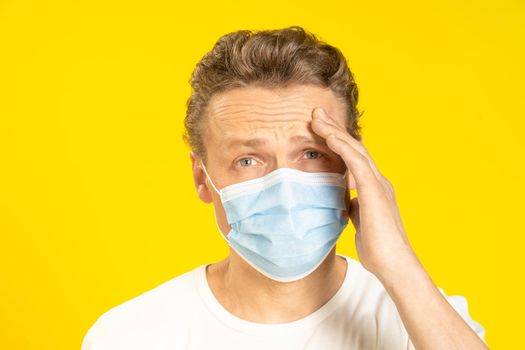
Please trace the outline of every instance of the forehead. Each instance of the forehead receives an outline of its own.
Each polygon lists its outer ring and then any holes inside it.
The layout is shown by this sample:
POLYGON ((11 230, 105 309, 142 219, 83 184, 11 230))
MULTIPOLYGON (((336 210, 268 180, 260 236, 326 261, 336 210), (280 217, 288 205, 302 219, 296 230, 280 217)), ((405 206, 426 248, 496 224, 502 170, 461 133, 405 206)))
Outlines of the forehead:
POLYGON ((291 87, 274 89, 252 86, 234 89, 213 96, 207 108, 208 137, 215 139, 223 139, 237 136, 241 133, 245 136, 270 132, 281 132, 286 133, 296 129, 307 130, 312 119, 312 112, 315 107, 323 107, 340 125, 344 126, 345 112, 345 106, 330 89, 307 85, 296 85, 291 87))

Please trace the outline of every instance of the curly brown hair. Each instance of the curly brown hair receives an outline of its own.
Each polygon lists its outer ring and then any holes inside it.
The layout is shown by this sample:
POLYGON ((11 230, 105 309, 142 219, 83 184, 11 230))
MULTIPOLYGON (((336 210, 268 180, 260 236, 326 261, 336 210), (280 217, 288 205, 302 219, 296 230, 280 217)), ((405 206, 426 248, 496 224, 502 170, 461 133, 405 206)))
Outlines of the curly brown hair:
POLYGON ((236 88, 255 85, 270 88, 283 88, 296 84, 313 85, 331 89, 337 98, 344 102, 347 108, 346 129, 356 139, 361 140, 359 120, 362 113, 357 110, 358 96, 358 89, 345 58, 339 49, 324 42, 315 35, 298 26, 293 26, 281 29, 253 31, 249 30, 240 30, 221 36, 211 50, 197 64, 189 81, 193 90, 187 102, 187 109, 183 139, 198 156, 206 163, 206 154, 203 143, 204 126, 203 122, 206 118, 206 109, 210 100, 214 94, 236 88))

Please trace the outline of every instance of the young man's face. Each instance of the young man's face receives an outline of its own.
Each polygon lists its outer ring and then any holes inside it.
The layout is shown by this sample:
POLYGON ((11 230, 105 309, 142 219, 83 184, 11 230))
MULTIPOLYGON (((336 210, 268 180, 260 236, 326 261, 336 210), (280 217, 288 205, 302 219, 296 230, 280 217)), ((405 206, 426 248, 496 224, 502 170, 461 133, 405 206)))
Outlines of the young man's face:
MULTIPOLYGON (((311 128, 312 112, 315 107, 323 107, 342 127, 345 123, 345 105, 338 101, 331 90, 313 86, 299 85, 285 89, 271 89, 256 87, 246 87, 233 90, 213 96, 208 107, 208 117, 205 122, 204 143, 207 154, 206 168, 211 179, 218 189, 243 181, 261 177, 278 168, 287 167, 309 172, 335 172, 343 174, 347 168, 340 156, 328 148, 324 139, 313 132, 311 128)), ((218 225, 222 232, 227 233, 230 229, 219 195, 213 189, 202 170, 196 157, 192 155, 194 166, 194 177, 200 199, 208 203, 213 201, 218 225)), ((349 172, 350 188, 355 187, 354 180, 349 172)))

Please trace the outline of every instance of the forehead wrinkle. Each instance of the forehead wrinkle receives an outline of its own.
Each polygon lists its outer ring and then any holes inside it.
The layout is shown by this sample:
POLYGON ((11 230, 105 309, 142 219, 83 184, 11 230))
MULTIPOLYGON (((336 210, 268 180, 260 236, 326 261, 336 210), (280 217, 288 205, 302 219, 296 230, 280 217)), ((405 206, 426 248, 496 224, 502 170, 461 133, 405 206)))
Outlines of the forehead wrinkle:
POLYGON ((276 118, 279 117, 286 117, 290 116, 297 117, 311 118, 311 114, 314 108, 299 108, 299 110, 296 106, 292 109, 283 110, 280 108, 258 108, 260 107, 250 108, 246 109, 246 108, 235 110, 235 108, 228 109, 224 109, 218 112, 215 112, 215 119, 221 121, 228 120, 251 119, 250 116, 263 116, 276 118))
MULTIPOLYGON (((243 89, 243 90, 232 93, 221 94, 213 96, 211 100, 211 105, 217 106, 228 105, 231 99, 240 101, 239 105, 250 105, 259 103, 273 105, 279 105, 291 103, 292 104, 303 103, 309 104, 312 99, 311 93, 306 93, 303 91, 299 91, 291 93, 286 93, 284 95, 279 95, 276 91, 263 89, 262 91, 250 91, 250 89, 243 89), (256 92, 256 98, 252 93, 256 92), (268 97, 268 91, 272 95, 268 97)), ((326 93, 321 92, 322 96, 326 93)), ((316 92, 316 96, 320 93, 316 92)))
MULTIPOLYGON (((300 96, 293 101, 269 99, 265 101, 261 101, 260 97, 253 99, 248 96, 244 96, 242 100, 238 97, 229 98, 233 100, 231 102, 227 97, 223 97, 222 100, 210 102, 210 110, 217 116, 221 116, 225 114, 235 114, 245 112, 263 113, 266 111, 280 110, 287 111, 288 113, 292 112, 310 114, 317 104, 312 102, 312 99, 304 96, 300 96)), ((284 114, 282 111, 280 114, 284 114)))
POLYGON ((256 135, 258 130, 269 129, 268 132, 272 132, 276 134, 280 132, 290 133, 290 130, 299 128, 300 129, 304 128, 309 131, 308 121, 301 119, 270 121, 263 119, 254 119, 234 123, 231 121, 226 121, 222 123, 217 123, 218 129, 220 129, 220 134, 226 137, 233 135, 244 134, 248 133, 251 135, 256 135), (234 124, 233 128, 229 128, 229 124, 234 124))
POLYGON ((344 118, 344 113, 340 114, 344 105, 339 105, 329 90, 323 91, 316 89, 283 90, 282 95, 280 90, 275 91, 263 89, 242 88, 241 90, 231 92, 227 94, 214 96, 207 109, 208 121, 214 126, 206 128, 208 136, 206 140, 215 144, 216 149, 221 149, 229 138, 233 138, 240 135, 248 137, 257 137, 265 135, 275 139, 277 134, 284 134, 288 139, 292 132, 292 128, 301 129, 303 133, 309 135, 320 144, 325 145, 324 139, 314 133, 310 125, 313 109, 317 107, 322 107, 336 119, 337 124, 342 124, 338 119, 344 118))
POLYGON ((261 146, 265 146, 275 140, 281 139, 279 136, 284 135, 283 139, 284 139, 291 143, 302 143, 322 146, 327 147, 325 140, 320 136, 307 129, 305 130, 299 127, 298 123, 278 128, 267 127, 268 131, 263 133, 258 133, 250 132, 251 136, 242 137, 235 133, 227 132, 223 134, 225 141, 221 143, 221 148, 240 147, 244 146, 245 147, 257 148, 261 146))
POLYGON ((221 135, 225 136, 229 134, 246 133, 246 132, 253 133, 259 129, 282 129, 286 130, 299 127, 309 129, 310 118, 279 119, 251 118, 246 118, 242 119, 229 119, 215 120, 212 122, 214 127, 208 129, 212 130, 217 129, 221 135))
POLYGON ((252 126, 255 128, 268 128, 277 127, 272 124, 279 125, 278 127, 284 127, 288 126, 292 127, 294 126, 308 124, 311 120, 301 119, 285 119, 287 120, 279 119, 275 120, 261 119, 248 119, 246 120, 237 121, 229 120, 224 120, 222 124, 234 123, 236 125, 243 125, 252 126), (280 125, 285 124, 282 126, 280 125))
POLYGON ((239 122, 295 122, 299 121, 303 122, 307 122, 311 121, 311 115, 307 113, 307 115, 299 113, 273 113, 249 112, 249 114, 241 114, 236 117, 227 117, 217 118, 217 121, 222 122, 226 122, 230 121, 238 123, 239 122), (260 117, 266 117, 264 118, 254 118, 255 116, 260 117), (288 118, 294 118, 292 119, 286 119, 288 118))
POLYGON ((324 107, 331 111, 337 103, 337 99, 331 89, 327 87, 298 85, 284 88, 272 88, 248 86, 225 91, 214 95, 211 99, 209 105, 219 112, 223 109, 233 105, 245 106, 250 106, 257 105, 261 108, 277 108, 273 106, 287 107, 291 106, 296 108, 298 104, 308 106, 304 108, 312 109, 322 101, 322 104, 330 104, 324 107))

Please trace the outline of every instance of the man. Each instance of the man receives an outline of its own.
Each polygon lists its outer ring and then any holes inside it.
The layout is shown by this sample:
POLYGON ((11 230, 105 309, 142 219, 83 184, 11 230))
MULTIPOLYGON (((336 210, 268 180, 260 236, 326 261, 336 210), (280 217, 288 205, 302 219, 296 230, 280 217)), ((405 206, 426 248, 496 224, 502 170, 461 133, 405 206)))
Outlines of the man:
POLYGON ((469 317, 466 299, 460 296, 448 296, 431 281, 411 247, 403 227, 392 185, 381 173, 363 144, 359 133, 356 84, 341 52, 297 26, 279 30, 254 32, 240 31, 223 36, 197 66, 191 80, 193 91, 188 103, 185 140, 190 144, 193 175, 198 197, 206 203, 213 203, 218 227, 230 248, 230 255, 219 263, 202 265, 108 311, 99 318, 84 337, 83 350, 122 349, 461 349, 486 349, 483 327, 469 317), (349 220, 356 229, 355 240, 359 261, 335 253, 335 243, 349 220), (352 189, 357 191, 357 197, 349 198, 352 189))

